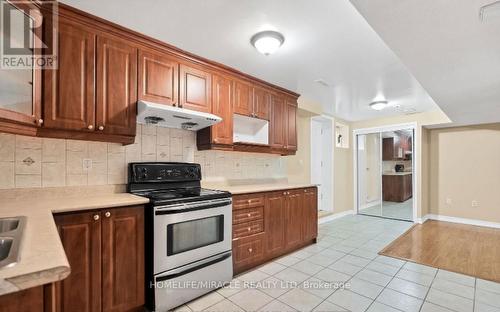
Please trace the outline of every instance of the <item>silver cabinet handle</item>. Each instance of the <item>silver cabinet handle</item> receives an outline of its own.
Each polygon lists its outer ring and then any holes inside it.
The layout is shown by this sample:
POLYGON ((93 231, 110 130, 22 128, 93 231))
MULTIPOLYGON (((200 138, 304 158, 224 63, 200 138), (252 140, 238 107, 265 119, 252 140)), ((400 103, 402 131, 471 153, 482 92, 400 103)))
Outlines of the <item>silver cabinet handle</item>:
POLYGON ((112 214, 108 211, 106 212, 105 213, 105 217, 109 218, 111 215, 112 214))
POLYGON ((96 221, 100 219, 98 218, 100 218, 98 214, 97 214, 93 216, 94 220, 96 220, 96 221))
POLYGON ((87 128, 90 130, 93 130, 94 126, 93 128, 93 125, 89 125, 87 128))
POLYGON ((42 125, 44 121, 43 119, 39 119, 38 122, 41 126, 42 125))
POLYGON ((101 131, 105 130, 104 129, 104 125, 103 127, 102 125, 97 128, 101 131))
POLYGON ((249 253, 252 253, 253 251, 252 247, 251 249, 250 247, 248 250, 249 253))

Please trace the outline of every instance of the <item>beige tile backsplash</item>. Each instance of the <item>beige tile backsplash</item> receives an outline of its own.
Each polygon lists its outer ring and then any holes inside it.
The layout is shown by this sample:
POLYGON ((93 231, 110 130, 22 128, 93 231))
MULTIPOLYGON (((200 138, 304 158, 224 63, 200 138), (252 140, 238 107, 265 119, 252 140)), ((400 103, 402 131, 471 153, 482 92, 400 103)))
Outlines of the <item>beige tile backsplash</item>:
POLYGON ((204 180, 282 178, 286 176, 286 167, 283 157, 272 155, 214 151, 197 151, 196 146, 195 132, 151 126, 138 125, 135 144, 124 146, 120 144, 71 140, 29 137, 0 133, 0 189, 52 187, 94 185, 106 185, 125 184, 127 177, 127 164, 131 162, 146 161, 172 161, 201 163, 204 180), (91 168, 84 168, 84 160, 92 163, 91 168))

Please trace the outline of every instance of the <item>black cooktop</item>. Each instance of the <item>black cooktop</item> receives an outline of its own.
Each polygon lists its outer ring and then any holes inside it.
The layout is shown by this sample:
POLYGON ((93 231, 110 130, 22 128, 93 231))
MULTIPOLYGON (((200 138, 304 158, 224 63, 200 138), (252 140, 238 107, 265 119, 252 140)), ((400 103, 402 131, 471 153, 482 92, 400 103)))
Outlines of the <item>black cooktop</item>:
POLYGON ((191 188, 182 188, 172 189, 156 190, 152 190, 141 192, 135 192, 136 195, 142 196, 146 197, 150 199, 152 204, 156 206, 161 205, 192 202, 197 201, 232 197, 230 193, 225 191, 207 189, 196 187, 191 188))

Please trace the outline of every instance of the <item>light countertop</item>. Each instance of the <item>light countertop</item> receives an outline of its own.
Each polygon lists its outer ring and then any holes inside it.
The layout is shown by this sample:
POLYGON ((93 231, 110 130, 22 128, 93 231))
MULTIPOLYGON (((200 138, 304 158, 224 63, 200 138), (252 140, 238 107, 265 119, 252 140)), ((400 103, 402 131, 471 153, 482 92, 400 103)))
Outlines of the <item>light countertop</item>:
POLYGON ((70 267, 59 236, 53 217, 53 213, 88 210, 145 204, 150 201, 146 198, 124 193, 113 193, 104 195, 46 199, 8 200, 0 200, 0 218, 7 217, 23 216, 27 217, 20 248, 20 258, 18 263, 10 267, 0 268, 0 295, 61 280, 67 277, 70 272, 70 267))
POLYGON ((410 175, 413 173, 410 171, 408 172, 384 172, 383 175, 388 175, 399 176, 410 175))
POLYGON ((235 195, 251 193, 266 192, 282 190, 304 188, 317 186, 316 184, 304 183, 305 184, 295 183, 285 183, 281 182, 279 183, 270 183, 258 184, 236 185, 209 184, 209 183, 201 185, 206 188, 222 190, 227 191, 235 195))

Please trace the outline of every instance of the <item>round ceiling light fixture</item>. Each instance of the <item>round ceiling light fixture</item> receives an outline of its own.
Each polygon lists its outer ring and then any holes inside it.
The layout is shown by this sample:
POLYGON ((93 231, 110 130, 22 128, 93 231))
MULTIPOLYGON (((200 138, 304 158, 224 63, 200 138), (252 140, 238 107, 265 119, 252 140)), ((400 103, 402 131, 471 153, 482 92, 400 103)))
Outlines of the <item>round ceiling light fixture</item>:
POLYGON ((373 109, 378 111, 382 110, 388 106, 388 101, 384 101, 386 100, 382 101, 375 101, 369 104, 369 106, 373 109))
POLYGON ((261 53, 265 55, 269 55, 272 54, 278 50, 280 46, 284 43, 285 38, 282 34, 276 31, 263 31, 253 35, 250 41, 253 46, 261 53))

